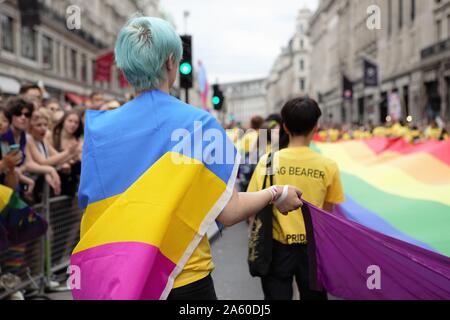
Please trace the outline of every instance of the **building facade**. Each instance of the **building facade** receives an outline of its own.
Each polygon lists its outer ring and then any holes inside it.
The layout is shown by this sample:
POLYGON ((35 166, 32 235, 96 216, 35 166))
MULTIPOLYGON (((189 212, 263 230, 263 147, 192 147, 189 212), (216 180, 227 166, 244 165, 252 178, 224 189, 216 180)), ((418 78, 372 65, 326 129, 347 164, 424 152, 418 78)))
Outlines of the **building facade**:
POLYGON ((41 81, 52 96, 63 99, 68 93, 83 96, 89 95, 93 90, 104 92, 107 97, 122 97, 126 89, 120 88, 117 68, 113 68, 112 79, 111 83, 101 83, 94 81, 95 63, 97 57, 113 49, 115 40, 120 29, 134 13, 141 12, 147 15, 159 16, 159 0, 129 0, 125 1, 103 0, 37 0, 33 1, 7 0, 0 3, 0 90, 5 94, 17 94, 20 84, 41 81), (77 17, 79 17, 80 27, 77 27, 77 17))
POLYGON ((289 100, 295 97, 308 94, 310 87, 309 76, 310 78, 310 44, 308 35, 309 21, 312 15, 311 11, 307 9, 300 10, 297 18, 296 27, 294 35, 288 43, 287 47, 283 48, 281 54, 277 57, 269 74, 267 80, 266 88, 267 94, 267 103, 270 113, 280 112, 284 104, 289 100))
POLYGON ((439 116, 444 120, 449 118, 449 92, 450 74, 449 70, 450 42, 450 1, 444 0, 423 1, 413 0, 321 0, 318 10, 311 19, 310 35, 312 47, 311 56, 311 94, 319 100, 328 121, 334 123, 383 123, 392 113, 394 96, 400 102, 399 119, 417 122, 439 116), (377 66, 379 85, 374 87, 365 86, 363 60, 367 60, 377 66), (353 84, 353 99, 343 99, 343 79, 345 75, 353 84), (380 17, 380 28, 369 28, 370 22, 374 18, 380 17), (374 4, 378 10, 367 10, 374 4))
POLYGON ((235 121, 240 123, 245 126, 249 124, 250 120, 253 116, 259 116, 266 117, 269 113, 266 101, 266 79, 257 79, 253 80, 224 84, 220 86, 225 96, 225 106, 228 122, 235 121))

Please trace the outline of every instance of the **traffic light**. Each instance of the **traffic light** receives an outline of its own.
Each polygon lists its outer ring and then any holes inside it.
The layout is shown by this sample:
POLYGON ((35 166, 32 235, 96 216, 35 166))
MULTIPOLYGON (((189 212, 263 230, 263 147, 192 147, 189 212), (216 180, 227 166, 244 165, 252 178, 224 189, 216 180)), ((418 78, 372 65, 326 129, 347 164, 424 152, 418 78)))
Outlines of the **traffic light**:
POLYGON ((192 36, 188 35, 181 36, 183 47, 183 56, 181 61, 179 70, 180 78, 180 88, 189 89, 193 87, 193 75, 192 52, 192 36))
POLYGON ((213 85, 213 92, 212 103, 214 107, 215 110, 220 111, 222 110, 225 98, 219 86, 219 85, 215 84, 217 85, 213 85))

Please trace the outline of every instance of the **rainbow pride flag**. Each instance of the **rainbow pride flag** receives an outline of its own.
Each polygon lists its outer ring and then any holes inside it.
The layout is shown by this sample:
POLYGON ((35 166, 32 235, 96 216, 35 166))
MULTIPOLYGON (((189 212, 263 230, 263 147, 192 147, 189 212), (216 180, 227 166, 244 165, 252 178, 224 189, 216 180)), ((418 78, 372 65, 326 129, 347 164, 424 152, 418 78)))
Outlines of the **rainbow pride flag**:
POLYGON ((373 138, 375 139, 333 143, 314 143, 313 149, 336 161, 340 168, 347 201, 339 206, 334 214, 329 214, 311 206, 304 209, 308 233, 313 288, 323 289, 335 296, 346 299, 366 299, 371 300, 404 299, 411 300, 450 299, 450 141, 431 141, 416 145, 409 144, 402 139, 373 138))
POLYGON ((450 257, 450 140, 444 141, 430 141, 416 145, 410 144, 402 139, 375 138, 368 140, 350 141, 331 144, 323 143, 315 143, 313 149, 336 161, 340 168, 347 202, 339 206, 338 211, 347 218, 378 232, 440 254, 450 257))
POLYGON ((83 300, 112 299, 116 300, 167 299, 175 280, 200 242, 232 196, 239 163, 239 156, 234 146, 216 120, 206 112, 192 107, 163 92, 156 90, 145 93, 118 109, 111 111, 88 111, 86 115, 86 125, 79 199, 80 205, 85 211, 81 227, 81 239, 72 256, 71 264, 80 268, 80 286, 72 288, 73 298, 83 300))
POLYGON ((47 231, 48 225, 47 221, 22 200, 14 190, 4 185, 0 185, 0 250, 3 250, 13 246, 22 244, 40 237, 47 231))

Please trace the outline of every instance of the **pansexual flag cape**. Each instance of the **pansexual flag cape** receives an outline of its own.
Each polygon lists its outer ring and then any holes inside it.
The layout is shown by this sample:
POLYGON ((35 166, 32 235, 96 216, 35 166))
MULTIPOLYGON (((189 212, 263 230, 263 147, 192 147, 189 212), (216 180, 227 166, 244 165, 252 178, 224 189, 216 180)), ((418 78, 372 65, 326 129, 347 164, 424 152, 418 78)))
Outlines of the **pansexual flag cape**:
POLYGON ((73 298, 86 300, 107 299, 121 300, 152 299, 166 299, 172 288, 174 281, 211 225, 231 198, 239 163, 239 155, 216 120, 206 112, 192 107, 163 92, 156 90, 145 93, 118 109, 111 111, 87 111, 86 124, 79 198, 80 205, 85 211, 81 227, 81 239, 72 256, 71 264, 80 268, 80 286, 72 288, 73 298))
POLYGON ((450 299, 450 141, 430 141, 416 145, 409 144, 402 139, 376 138, 369 140, 342 142, 332 144, 316 143, 312 148, 337 162, 340 168, 347 201, 338 207, 335 215, 327 215, 316 209, 311 210, 316 245, 317 263, 317 279, 331 294, 348 299, 450 299), (372 265, 379 266, 381 270, 381 290, 368 290, 363 280, 368 277, 366 268, 372 265))

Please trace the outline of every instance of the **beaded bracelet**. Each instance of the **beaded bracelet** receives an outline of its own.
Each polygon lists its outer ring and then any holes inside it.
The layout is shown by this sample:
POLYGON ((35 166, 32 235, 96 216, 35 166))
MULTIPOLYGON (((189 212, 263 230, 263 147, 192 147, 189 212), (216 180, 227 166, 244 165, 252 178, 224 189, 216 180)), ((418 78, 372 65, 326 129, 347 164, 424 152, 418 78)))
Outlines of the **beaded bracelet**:
POLYGON ((269 190, 272 196, 272 201, 271 199, 270 204, 274 204, 275 201, 277 201, 280 195, 278 193, 278 188, 275 186, 271 186, 268 190, 267 188, 268 192, 269 190))

